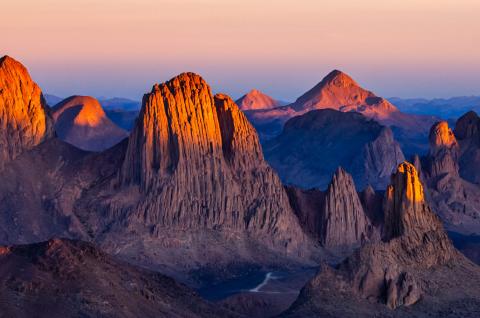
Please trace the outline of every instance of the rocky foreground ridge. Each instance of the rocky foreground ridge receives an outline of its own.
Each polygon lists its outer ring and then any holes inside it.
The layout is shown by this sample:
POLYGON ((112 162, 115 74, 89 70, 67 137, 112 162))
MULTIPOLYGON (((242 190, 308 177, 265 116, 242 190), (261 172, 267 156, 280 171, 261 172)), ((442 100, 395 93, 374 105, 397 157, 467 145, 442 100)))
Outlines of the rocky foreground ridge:
POLYGON ((438 317, 448 317, 454 313, 464 317, 474 317, 480 309, 480 296, 478 292, 478 285, 480 281, 480 269, 454 249, 444 230, 441 222, 425 201, 423 189, 415 167, 406 162, 399 165, 386 192, 384 206, 385 212, 382 241, 366 244, 349 257, 336 268, 324 265, 316 277, 305 286, 297 300, 283 316, 288 317, 370 317, 375 314, 384 317, 424 317, 431 315, 438 317))
POLYGON ((64 239, 52 239, 48 241, 34 244, 0 247, 0 292, 1 296, 0 309, 2 316, 10 317, 157 317, 239 317, 232 312, 218 308, 202 299, 188 288, 163 275, 135 267, 119 261, 108 255, 89 243, 64 239))

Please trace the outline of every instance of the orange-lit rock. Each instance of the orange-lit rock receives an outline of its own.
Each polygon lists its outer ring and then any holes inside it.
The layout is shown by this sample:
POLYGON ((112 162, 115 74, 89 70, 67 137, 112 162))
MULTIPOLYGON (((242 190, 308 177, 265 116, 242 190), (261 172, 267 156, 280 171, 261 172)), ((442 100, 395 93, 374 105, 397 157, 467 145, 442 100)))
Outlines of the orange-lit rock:
POLYGON ((38 86, 31 78, 26 68, 20 63, 8 56, 5 56, 0 59, 0 169, 1 171, 5 164, 14 159, 24 151, 32 148, 53 135, 51 120, 46 109, 46 104, 43 98, 41 90, 38 86))
POLYGON ((59 138, 83 150, 96 151, 101 151, 111 147, 128 136, 127 132, 115 125, 106 115, 100 104, 95 98, 87 96, 72 96, 59 103, 52 109, 56 132, 59 138))

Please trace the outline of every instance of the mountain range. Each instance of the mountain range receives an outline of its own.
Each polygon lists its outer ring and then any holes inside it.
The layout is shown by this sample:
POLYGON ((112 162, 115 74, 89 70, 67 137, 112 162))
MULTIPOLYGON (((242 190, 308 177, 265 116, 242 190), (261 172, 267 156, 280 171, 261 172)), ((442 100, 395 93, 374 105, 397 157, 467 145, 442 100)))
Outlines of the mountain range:
MULTIPOLYGON (((424 135, 425 126, 434 118, 405 115, 385 100, 362 89, 348 76, 336 70, 294 103, 270 109, 242 110, 227 94, 213 94, 207 82, 195 73, 183 73, 157 85, 144 95, 139 115, 128 137, 97 152, 78 148, 73 141, 61 136, 62 128, 73 131, 77 125, 98 123, 102 131, 110 125, 100 105, 94 98, 74 96, 51 108, 23 65, 8 56, 0 59, 0 225, 0 295, 0 309, 11 316, 156 317, 246 317, 278 315, 282 317, 441 317, 476 316, 480 309, 480 268, 456 249, 444 228, 464 235, 478 233, 476 157, 478 150, 479 119, 475 112, 465 114, 452 130, 445 121, 429 125, 425 139, 426 151, 407 163, 404 143, 424 135), (192 289, 217 288, 257 271, 266 272, 264 280, 249 288, 240 287, 215 303, 200 298, 192 289), (259 135, 248 118, 273 120, 273 125, 286 122, 281 134, 263 144, 272 168, 264 157, 259 135), (296 282, 308 282, 300 289, 297 283, 286 283, 278 273, 304 272, 296 282), (306 177, 320 170, 315 179, 306 177)), ((459 244, 456 235, 456 246, 469 249, 467 255, 476 261, 471 244, 459 244)))

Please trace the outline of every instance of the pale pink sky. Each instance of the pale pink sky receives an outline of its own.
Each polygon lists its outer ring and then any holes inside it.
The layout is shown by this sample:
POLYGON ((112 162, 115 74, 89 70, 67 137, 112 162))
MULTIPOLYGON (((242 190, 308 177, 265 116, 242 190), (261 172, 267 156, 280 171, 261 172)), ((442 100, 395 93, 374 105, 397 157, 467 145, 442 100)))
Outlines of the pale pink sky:
POLYGON ((0 12, 0 55, 8 54, 24 63, 45 92, 61 95, 82 94, 140 98, 156 82, 162 82, 183 71, 199 72, 217 91, 226 92, 236 98, 254 86, 278 98, 292 100, 315 84, 332 69, 337 68, 349 73, 361 84, 383 96, 426 97, 480 94, 480 0, 336 0, 332 1, 310 0, 128 0, 79 1, 59 0, 3 0, 0 12))

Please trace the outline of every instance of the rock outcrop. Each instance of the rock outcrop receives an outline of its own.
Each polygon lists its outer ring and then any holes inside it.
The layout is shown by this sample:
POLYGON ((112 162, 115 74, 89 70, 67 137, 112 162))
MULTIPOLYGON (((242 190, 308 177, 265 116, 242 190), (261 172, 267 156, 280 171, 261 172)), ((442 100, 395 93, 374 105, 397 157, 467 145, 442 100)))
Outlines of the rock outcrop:
POLYGON ((478 168, 480 164, 480 117, 475 112, 471 111, 462 116, 457 120, 454 132, 457 139, 460 145, 461 150, 459 161, 460 174, 463 179, 476 184, 480 184, 480 172, 478 168))
POLYGON ((88 96, 71 96, 54 106, 52 110, 52 114, 55 124, 55 131, 60 139, 77 147, 83 150, 92 151, 102 151, 111 147, 119 142, 128 136, 127 132, 115 125, 106 115, 101 105, 95 98, 88 96))
POLYGON ((424 199, 423 189, 414 166, 406 162, 399 165, 398 170, 392 177, 392 182, 386 191, 383 241, 364 245, 335 269, 325 265, 314 279, 307 284, 296 301, 285 316, 290 317, 301 317, 318 315, 350 317, 393 316, 402 316, 402 313, 439 315, 443 311, 468 312, 468 307, 480 310, 480 300, 478 283, 480 279, 480 271, 478 267, 467 260, 453 247, 445 232, 439 219, 431 210, 424 199), (471 281, 465 282, 461 277, 467 280, 471 277, 471 281), (404 308, 415 304, 412 308, 404 308), (394 312, 389 310, 398 309, 394 312))
POLYGON ((267 95, 256 89, 252 89, 251 91, 244 95, 235 102, 242 111, 254 110, 265 109, 269 109, 285 105, 285 103, 277 100, 267 95))
POLYGON ((428 186, 429 200, 445 224, 448 230, 466 233, 480 233, 480 187, 468 181, 473 180, 477 169, 474 165, 475 161, 468 153, 472 154, 470 132, 476 131, 474 127, 470 128, 468 123, 470 115, 466 115, 457 126, 458 135, 463 139, 459 141, 449 127, 447 122, 436 123, 431 129, 430 140, 430 150, 428 155, 422 159, 421 166, 424 167, 422 177, 428 186), (462 175, 469 175, 469 179, 464 179, 462 175), (465 165, 466 160, 469 164, 465 165))
POLYGON ((307 253, 310 245, 289 205, 288 198, 278 177, 264 160, 256 132, 234 102, 227 95, 219 94, 214 97, 207 83, 198 74, 184 73, 165 83, 155 85, 150 93, 144 96, 142 110, 129 139, 125 157, 116 180, 111 185, 92 188, 90 198, 77 205, 75 214, 89 227, 89 231, 109 250, 114 249, 121 250, 121 240, 128 240, 128 232, 138 232, 133 239, 146 247, 146 242, 153 244, 149 251, 141 251, 163 264, 170 262, 182 263, 182 266, 191 266, 193 262, 218 263, 227 258, 232 261, 242 259, 235 252, 247 254, 246 258, 266 256, 267 252, 256 255, 251 246, 256 250, 264 248, 272 254, 280 253, 284 256, 295 258, 307 253), (180 248, 190 249, 182 256, 188 259, 173 258, 172 254, 161 259, 153 254, 161 253, 179 253, 180 248), (230 249, 228 253, 218 251, 224 247, 230 249), (199 256, 200 249, 205 257, 199 256))
POLYGON ((459 155, 460 149, 454 134, 446 121, 441 121, 432 126, 429 137, 430 147, 429 155, 428 157, 427 172, 431 178, 435 178, 444 174, 451 174, 454 176, 458 176, 459 167, 458 166, 459 155))
POLYGON ((40 88, 31 78, 26 68, 20 63, 8 56, 5 56, 0 59, 0 170, 2 170, 7 163, 17 157, 26 150, 31 149, 53 135, 51 120, 47 110, 47 107, 40 88))
POLYGON ((320 224, 321 228, 321 239, 322 245, 326 247, 345 246, 355 246, 368 239, 372 230, 370 222, 364 211, 353 181, 352 177, 341 168, 339 168, 334 175, 332 181, 327 190, 325 198, 325 204, 320 224))
POLYGON ((338 168, 333 177, 328 189, 324 192, 314 189, 305 191, 294 187, 288 187, 289 199, 304 229, 308 233, 316 240, 320 242, 322 246, 331 251, 340 250, 351 250, 356 247, 374 237, 374 230, 357 193, 355 187, 352 177, 343 168, 338 168))
POLYGON ((160 274, 131 266, 117 260, 98 249, 90 243, 61 239, 52 239, 48 241, 34 244, 0 247, 0 292, 2 296, 0 310, 4 316, 15 317, 149 317, 238 317, 232 312, 218 308, 202 299, 193 291, 170 278, 160 274))
POLYGON ((282 134, 264 145, 265 156, 274 169, 278 172, 284 183, 305 188, 317 187, 325 190, 330 181, 331 176, 338 166, 342 166, 353 175, 355 183, 360 190, 371 184, 376 189, 384 189, 388 183, 391 174, 399 163, 403 161, 404 157, 399 145, 394 138, 391 130, 357 113, 351 112, 345 113, 329 109, 315 110, 291 119, 286 123, 282 134))

